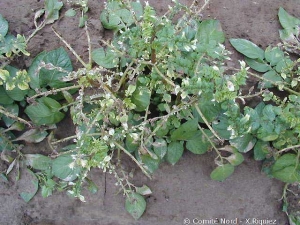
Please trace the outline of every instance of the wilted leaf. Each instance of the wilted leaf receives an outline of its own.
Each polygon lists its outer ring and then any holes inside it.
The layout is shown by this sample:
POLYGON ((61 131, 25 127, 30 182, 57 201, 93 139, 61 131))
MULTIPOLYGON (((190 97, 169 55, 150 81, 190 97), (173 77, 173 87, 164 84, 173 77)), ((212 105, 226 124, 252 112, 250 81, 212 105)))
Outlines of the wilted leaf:
POLYGON ((52 169, 53 175, 65 181, 72 181, 77 178, 81 170, 81 168, 76 165, 75 166, 75 161, 70 154, 65 154, 67 155, 62 155, 57 158, 54 161, 53 159, 52 169))
POLYGON ((24 133, 16 139, 14 140, 17 141, 23 140, 29 143, 38 143, 44 140, 48 134, 49 133, 44 130, 36 129, 30 129, 24 133))

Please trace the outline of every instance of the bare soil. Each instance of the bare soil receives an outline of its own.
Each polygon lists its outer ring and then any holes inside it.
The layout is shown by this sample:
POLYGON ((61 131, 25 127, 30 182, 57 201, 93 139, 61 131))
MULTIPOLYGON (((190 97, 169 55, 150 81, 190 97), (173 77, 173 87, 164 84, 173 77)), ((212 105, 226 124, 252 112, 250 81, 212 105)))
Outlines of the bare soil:
MULTIPOLYGON (((223 183, 210 180, 209 175, 214 167, 214 155, 208 154, 197 156, 187 152, 176 166, 165 164, 153 175, 153 180, 149 180, 137 170, 135 174, 135 183, 139 185, 146 184, 152 189, 153 193, 147 200, 147 210, 140 220, 136 221, 124 210, 124 199, 122 195, 116 195, 117 189, 114 178, 97 170, 92 171, 91 177, 99 187, 98 193, 94 195, 85 190, 86 203, 70 198, 64 193, 56 193, 51 197, 43 199, 39 192, 28 205, 20 198, 19 193, 27 189, 31 184, 26 170, 22 170, 21 181, 15 182, 13 173, 8 184, 0 179, 0 225, 171 225, 189 224, 184 222, 190 220, 190 224, 210 224, 204 222, 213 219, 227 219, 232 221, 226 224, 247 224, 247 218, 276 220, 276 225, 283 225, 288 224, 285 213, 281 211, 282 207, 281 198, 283 183, 266 177, 261 171, 261 163, 253 160, 249 154, 244 163, 238 167, 233 175, 223 183)), ((211 0, 209 7, 203 11, 203 18, 214 18, 220 20, 227 39, 232 38, 246 38, 264 48, 268 45, 276 45, 279 41, 278 31, 280 27, 277 16, 279 6, 284 7, 290 14, 300 17, 300 5, 298 0, 211 0)), ((9 21, 10 32, 14 34, 19 33, 27 36, 32 32, 34 27, 33 22, 34 12, 43 7, 43 1, 37 0, 0 0, 0 13, 9 21)), ((87 60, 87 44, 84 30, 78 28, 78 18, 63 18, 53 25, 72 46, 78 52, 87 60)), ((19 68, 29 66, 31 59, 44 50, 51 50, 63 45, 48 26, 34 37, 29 44, 30 59, 21 58, 17 63, 19 68)), ((103 29, 99 20, 99 16, 104 4, 104 0, 89 0, 89 27, 93 47, 100 47, 100 39, 107 39, 111 38, 111 33, 103 29)), ((24 152, 48 154, 52 151, 43 143, 38 145, 26 145, 24 152)), ((59 137, 64 137, 72 132, 70 121, 67 117, 61 124, 61 129, 55 134, 59 137)), ((148 0, 161 14, 167 10, 170 0, 148 0)), ((233 61, 240 59, 240 55, 235 53, 227 40, 226 47, 233 51, 233 61)), ((80 66, 70 52, 75 68, 80 66)), ((256 84, 256 80, 251 80, 246 89, 256 84)), ((180 0, 183 4, 191 4, 192 0, 180 0)), ((127 168, 133 168, 134 164, 128 160, 127 168)), ((62 15, 70 6, 65 4, 62 15)), ((295 208, 300 208, 299 202, 295 201, 295 208)), ((2 170, 5 165, 0 165, 2 170)))

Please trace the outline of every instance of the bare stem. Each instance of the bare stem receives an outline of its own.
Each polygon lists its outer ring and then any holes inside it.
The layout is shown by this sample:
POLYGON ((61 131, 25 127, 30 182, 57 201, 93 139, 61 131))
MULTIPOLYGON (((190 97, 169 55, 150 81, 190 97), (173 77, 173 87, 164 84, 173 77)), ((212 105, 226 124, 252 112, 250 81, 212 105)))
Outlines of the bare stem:
POLYGON ((83 86, 79 85, 76 85, 72 86, 56 89, 51 90, 46 92, 42 92, 32 96, 32 97, 27 98, 28 103, 29 102, 36 98, 40 96, 47 96, 53 94, 57 94, 58 92, 67 91, 73 89, 81 88, 83 86))
POLYGON ((209 123, 201 111, 197 104, 195 104, 195 107, 197 111, 207 126, 218 140, 222 143, 225 141, 221 138, 219 136, 215 131, 210 125, 209 123))
POLYGON ((87 39, 88 45, 89 61, 88 66, 90 66, 86 69, 91 69, 92 65, 92 52, 91 41, 90 36, 88 31, 87 22, 85 24, 85 28, 87 39))
POLYGON ((57 32, 53 26, 51 27, 53 31, 56 35, 67 47, 74 55, 77 59, 85 68, 89 69, 89 65, 84 62, 81 58, 76 52, 70 45, 67 41, 65 41, 63 37, 57 32))
POLYGON ((281 151, 276 152, 276 154, 279 154, 286 151, 297 148, 300 148, 300 145, 296 145, 288 147, 287 147, 283 149, 279 150, 281 151))
POLYGON ((8 117, 20 122, 29 126, 30 127, 32 127, 32 124, 29 122, 11 113, 6 110, 1 105, 0 108, 0 113, 3 114, 8 117))
POLYGON ((140 162, 137 161, 126 149, 116 142, 112 142, 127 155, 135 162, 146 176, 150 179, 152 179, 150 175, 140 163, 140 162))

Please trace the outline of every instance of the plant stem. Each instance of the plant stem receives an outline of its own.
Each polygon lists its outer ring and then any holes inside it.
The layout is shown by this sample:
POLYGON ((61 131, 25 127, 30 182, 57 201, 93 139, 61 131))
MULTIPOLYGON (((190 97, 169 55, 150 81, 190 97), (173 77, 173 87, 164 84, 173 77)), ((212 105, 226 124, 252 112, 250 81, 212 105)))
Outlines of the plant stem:
POLYGON ((53 94, 57 94, 58 92, 67 91, 73 89, 81 88, 83 86, 79 85, 76 85, 72 86, 56 89, 51 90, 46 92, 42 92, 27 98, 28 103, 29 102, 36 98, 40 96, 47 96, 53 94))
POLYGON ((89 64, 86 64, 76 52, 70 45, 67 41, 65 41, 61 35, 57 32, 53 26, 51 27, 56 36, 62 41, 73 54, 77 59, 85 68, 89 69, 89 64))
POLYGON ((276 152, 276 154, 279 154, 286 151, 296 148, 300 148, 300 144, 298 145, 296 145, 288 147, 285 148, 280 150, 281 151, 276 152))
POLYGON ((33 32, 26 40, 26 46, 32 37, 33 38, 36 34, 37 32, 44 28, 46 24, 46 20, 45 20, 37 27, 36 28, 33 32))
POLYGON ((152 64, 157 73, 168 83, 172 86, 175 87, 176 86, 173 82, 163 75, 157 67, 157 66, 152 64))
POLYGON ((207 126, 218 140, 222 143, 224 142, 224 140, 218 136, 218 135, 213 128, 212 128, 207 120, 201 111, 197 104, 194 105, 197 111, 207 126))
MULTIPOLYGON (((277 86, 281 85, 279 84, 278 83, 262 77, 254 73, 247 71, 248 74, 261 80, 269 82, 275 86, 279 87, 277 86)), ((287 87, 283 86, 283 89, 287 91, 292 94, 299 96, 300 96, 300 93, 293 90, 287 87)), ((234 68, 234 70, 238 70, 236 69, 234 68)))
POLYGON ((120 149, 134 161, 139 167, 146 176, 150 179, 152 179, 148 172, 145 169, 134 157, 135 156, 133 156, 123 147, 118 143, 117 142, 113 142, 114 145, 115 143, 115 147, 116 146, 120 149))
POLYGON ((6 110, 1 105, 0 108, 0 113, 4 114, 4 115, 20 122, 29 126, 30 127, 32 127, 32 124, 29 122, 11 113, 6 110))
POLYGON ((90 70, 92 67, 92 52, 91 41, 90 36, 88 31, 87 22, 85 22, 85 29, 87 38, 88 46, 89 59, 88 68, 86 69, 90 70))

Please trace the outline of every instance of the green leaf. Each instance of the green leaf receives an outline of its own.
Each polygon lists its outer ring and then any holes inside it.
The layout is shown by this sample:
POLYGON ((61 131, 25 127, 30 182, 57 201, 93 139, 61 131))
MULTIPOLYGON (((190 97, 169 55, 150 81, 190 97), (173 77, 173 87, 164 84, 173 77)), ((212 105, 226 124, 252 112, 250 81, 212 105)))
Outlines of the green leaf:
MULTIPOLYGON (((263 79, 264 78, 273 82, 282 82, 283 80, 281 76, 273 70, 271 70, 267 72, 263 75, 263 79)), ((267 81, 264 81, 264 87, 266 88, 270 88, 274 86, 271 82, 267 81)))
POLYGON ((289 183, 299 182, 300 180, 300 165, 299 167, 297 160, 298 162, 297 156, 296 154, 288 153, 284 155, 283 155, 277 159, 271 169, 271 174, 276 178, 284 182, 289 183))
MULTIPOLYGON (((277 65, 276 64, 283 59, 281 58, 284 58, 284 52, 277 47, 271 48, 270 46, 266 48, 265 52, 265 56, 266 60, 270 63, 271 66, 277 65)), ((267 71, 263 71, 261 72, 265 72, 267 71)))
POLYGON ((72 8, 68 9, 65 13, 65 16, 70 17, 74 17, 76 14, 76 10, 75 10, 72 8))
POLYGON ((37 178, 33 172, 29 170, 28 170, 31 175, 32 179, 31 181, 33 185, 33 190, 30 192, 24 192, 20 193, 20 197, 26 202, 28 203, 36 194, 38 190, 39 183, 37 178))
POLYGON ((263 60, 264 58, 264 51, 252 42, 245 39, 230 39, 230 42, 232 45, 236 50, 249 58, 254 59, 258 59, 263 60))
POLYGON ((84 27, 87 20, 88 20, 88 16, 86 15, 84 15, 80 17, 78 26, 79 28, 83 28, 84 27))
MULTIPOLYGON (((212 94, 209 94, 202 96, 199 102, 198 106, 205 118, 209 123, 214 121, 216 118, 221 112, 221 107, 219 103, 215 102, 212 101, 213 97, 213 95, 212 94)), ((193 114, 195 118, 198 118, 198 120, 200 123, 204 123, 203 119, 202 118, 197 111, 195 107, 193 107, 193 114)))
POLYGON ((99 65, 105 68, 109 68, 107 69, 118 67, 119 61, 119 55, 111 49, 109 48, 108 47, 105 51, 104 48, 97 48, 99 49, 95 49, 92 53, 92 59, 99 65))
POLYGON ((0 14, 0 36, 4 37, 4 35, 5 37, 8 31, 8 23, 6 19, 0 14))
POLYGON ((68 75, 68 72, 71 72, 73 69, 70 59, 66 51, 62 48, 58 48, 49 52, 43 52, 36 56, 28 70, 28 74, 30 78, 30 85, 32 89, 40 88, 49 86, 53 88, 59 88, 68 86, 67 82, 62 81, 62 78, 68 75), (42 62, 50 66, 41 67, 42 62))
POLYGON ((34 169, 43 171, 51 169, 52 163, 51 157, 50 159, 49 157, 39 154, 25 154, 25 159, 26 165, 32 167, 34 169))
POLYGON ((272 68, 266 63, 265 62, 258 59, 253 59, 246 57, 245 58, 245 62, 253 69, 259 72, 266 72, 272 68))
POLYGON ((45 16, 46 24, 50 24, 52 23, 59 18, 59 10, 62 8, 63 4, 62 2, 58 2, 57 0, 45 0, 45 16))
POLYGON ((299 30, 298 25, 300 25, 300 19, 297 18, 290 15, 281 7, 279 9, 278 15, 281 26, 286 30, 288 31, 286 32, 292 33, 298 36, 297 33, 299 30))
POLYGON ((152 143, 153 147, 153 149, 156 155, 161 159, 166 155, 167 151, 167 141, 166 143, 165 139, 156 139, 154 143, 152 143))
POLYGON ((270 146, 269 147, 269 142, 265 142, 265 141, 258 140, 255 145, 254 148, 254 159, 257 160, 264 160, 269 152, 270 146))
POLYGON ((147 110, 146 109, 150 104, 151 92, 148 88, 143 86, 139 86, 134 92, 131 99, 133 104, 137 105, 136 106, 135 110, 139 112, 143 111, 147 110))
POLYGON ((193 119, 188 121, 183 124, 181 124, 179 128, 173 131, 173 132, 171 135, 171 140, 188 140, 194 137, 195 133, 195 132, 198 128, 198 123, 197 119, 193 119))
POLYGON ((227 116, 223 115, 219 117, 218 120, 213 122, 212 125, 213 128, 221 138, 223 138, 227 140, 230 139, 231 133, 227 128, 229 127, 229 124, 227 116))
POLYGON ((175 165, 179 160, 182 156, 184 150, 183 145, 183 143, 179 142, 171 142, 168 146, 166 157, 167 162, 168 162, 173 165, 175 165))
POLYGON ((263 141, 273 141, 279 138, 279 134, 274 131, 274 130, 275 129, 270 126, 266 127, 262 127, 258 129, 257 134, 257 138, 263 141))
POLYGON ((130 214, 136 220, 140 218, 144 212, 146 208, 146 202, 143 196, 137 193, 132 192, 127 195, 125 203, 125 208, 130 214))
POLYGON ((230 164, 223 164, 225 165, 221 165, 216 168, 211 172, 210 176, 212 180, 221 181, 223 181, 231 175, 234 171, 234 166, 230 164))
POLYGON ((244 135, 230 140, 230 144, 236 148, 239 152, 245 153, 251 150, 254 146, 257 140, 252 134, 246 134, 244 135))
POLYGON ((152 193, 151 189, 146 185, 141 186, 143 187, 135 187, 136 189, 136 193, 137 193, 144 196, 147 195, 151 195, 152 193))
POLYGON ((42 191, 41 191, 43 199, 44 198, 51 196, 55 187, 56 184, 54 180, 50 179, 48 179, 45 184, 45 185, 42 186, 42 191))
POLYGON ((49 125, 57 123, 60 121, 64 118, 64 114, 59 111, 61 107, 60 103, 53 99, 48 97, 43 97, 39 99, 38 99, 36 104, 33 104, 29 106, 25 109, 25 112, 32 121, 34 123, 37 125, 49 125))
POLYGON ((244 160, 244 158, 242 154, 238 152, 235 152, 230 155, 231 156, 226 157, 226 161, 227 159, 228 161, 231 165, 236 166, 240 165, 244 160))
POLYGON ((218 20, 214 20, 210 19, 209 20, 205 20, 201 22, 198 26, 198 30, 196 35, 197 41, 198 39, 200 43, 208 44, 214 42, 216 46, 218 43, 222 43, 225 41, 225 37, 223 32, 222 31, 221 25, 219 21, 218 20))
POLYGON ((52 169, 53 175, 65 181, 71 181, 75 180, 78 176, 81 170, 81 168, 76 165, 73 164, 75 164, 75 160, 73 159, 71 154, 65 154, 67 155, 62 155, 55 159, 52 164, 52 169))
POLYGON ((88 189, 92 194, 96 194, 98 192, 98 188, 96 184, 91 180, 87 178, 85 180, 87 181, 88 185, 88 189))
MULTIPOLYGON (((131 12, 127 9, 125 5, 116 1, 111 1, 113 2, 108 2, 106 8, 102 12, 100 15, 100 20, 104 28, 109 29, 121 29, 127 26, 127 27, 134 23, 134 18, 131 12)), ((138 2, 132 2, 131 5, 132 8, 135 13, 136 17, 138 20, 142 17, 143 13, 143 8, 140 2, 136 1, 138 2)))
POLYGON ((157 159, 155 159, 148 154, 144 155, 143 156, 142 154, 141 159, 144 165, 143 166, 151 173, 152 173, 159 168, 160 161, 157 157, 157 159))
POLYGON ((9 105, 13 103, 15 101, 10 97, 9 97, 6 91, 3 86, 0 85, 0 104, 5 105, 9 105))
POLYGON ((138 139, 138 135, 135 133, 133 134, 127 134, 126 137, 125 142, 126 146, 126 150, 127 150, 131 153, 137 150, 139 146, 139 143, 135 141, 137 140, 135 139, 138 139))
MULTIPOLYGON (((195 154, 203 154, 205 153, 212 147, 210 142, 209 142, 205 136, 201 131, 196 131, 198 132, 194 132, 194 136, 186 142, 186 148, 190 151, 195 154)), ((208 137, 210 137, 212 136, 212 132, 210 130, 206 129, 204 131, 208 137)))

